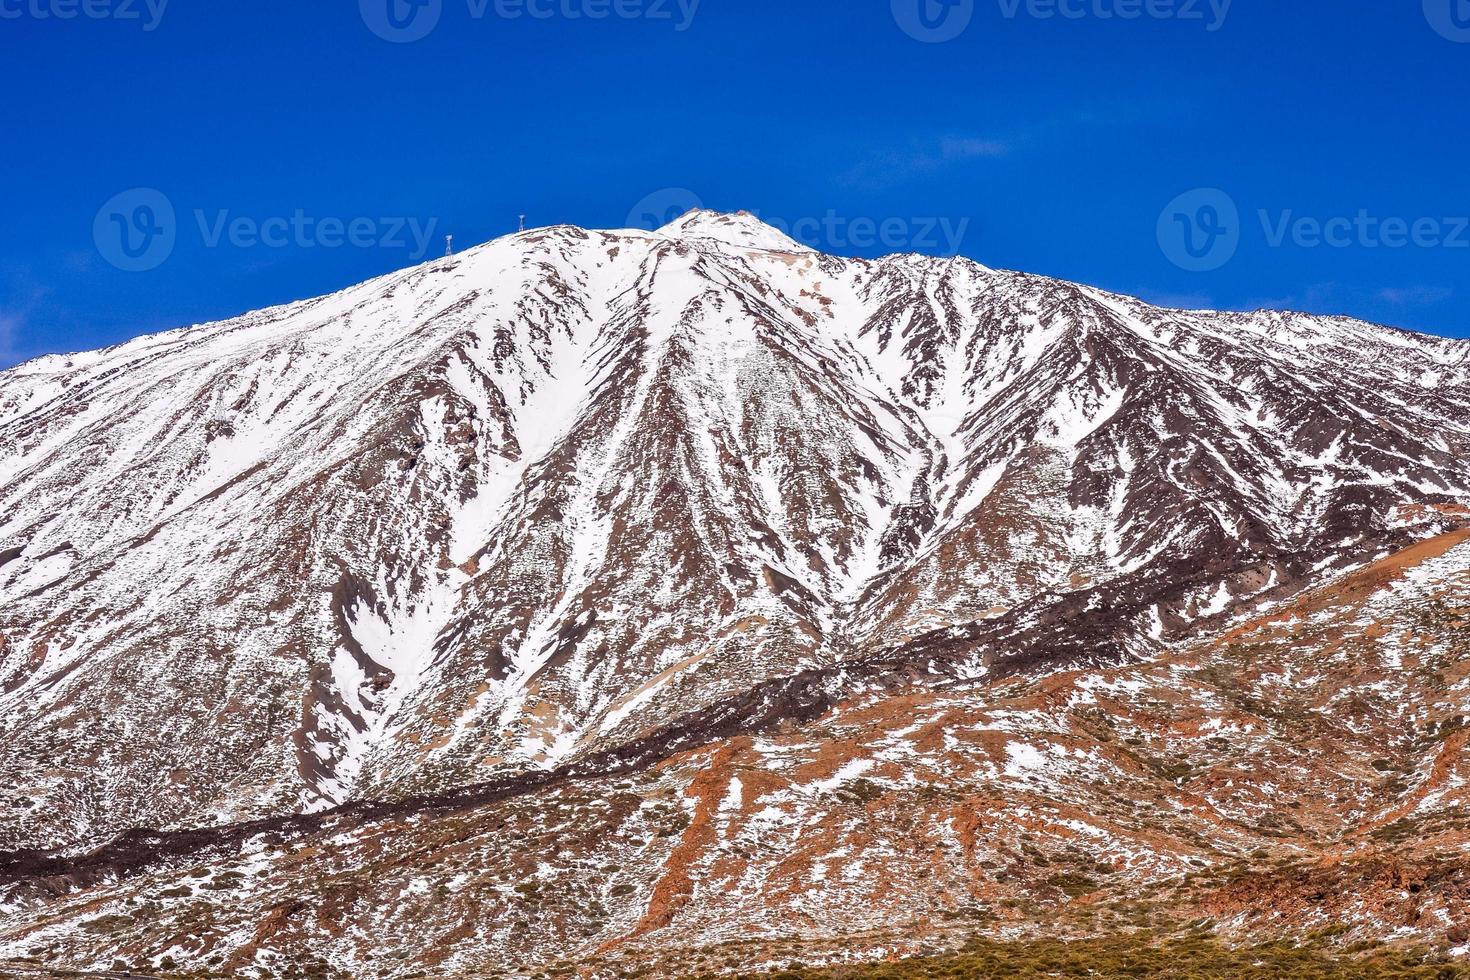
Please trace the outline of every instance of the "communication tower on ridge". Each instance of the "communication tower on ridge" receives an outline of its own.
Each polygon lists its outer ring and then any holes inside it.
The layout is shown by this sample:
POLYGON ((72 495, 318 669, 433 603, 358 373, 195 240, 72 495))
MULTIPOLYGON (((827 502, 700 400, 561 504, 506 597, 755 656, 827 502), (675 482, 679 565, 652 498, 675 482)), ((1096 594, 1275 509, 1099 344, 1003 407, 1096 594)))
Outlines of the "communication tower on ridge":
POLYGON ((446 257, 453 255, 453 235, 446 235, 446 251, 445 253, 446 257))

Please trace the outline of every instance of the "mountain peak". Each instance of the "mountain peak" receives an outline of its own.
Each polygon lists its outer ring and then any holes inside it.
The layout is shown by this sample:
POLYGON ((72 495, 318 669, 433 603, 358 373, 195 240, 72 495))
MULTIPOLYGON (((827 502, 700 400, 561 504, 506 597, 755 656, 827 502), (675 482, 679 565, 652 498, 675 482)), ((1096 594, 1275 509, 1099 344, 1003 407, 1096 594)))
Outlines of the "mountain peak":
POLYGON ((1236 921, 1259 902, 1262 936, 1282 936, 1278 908, 1314 929, 1319 888, 1367 940, 1414 916, 1416 946, 1465 920, 1460 873, 1435 854, 1464 840, 1467 691, 1445 679, 1463 668, 1470 544, 1470 342, 1422 339, 1324 318, 1169 311, 1080 284, 1021 274, 977 275, 964 258, 820 259, 753 215, 691 211, 659 233, 546 226, 309 300, 0 373, 0 969, 22 950, 57 970, 113 963, 196 974, 317 962, 344 978, 380 956, 423 974, 530 973, 549 962, 627 951, 599 974, 698 972, 654 958, 663 943, 703 951, 756 931, 742 958, 767 963, 777 950, 885 950, 975 913, 974 895, 1014 904, 1016 928, 1044 928, 1073 897, 1109 918, 1147 884, 1215 868, 1232 904, 1199 886, 1179 922, 1236 921), (1283 872, 1276 856, 1331 853, 1346 840, 1382 843, 1349 878, 1283 872), (1018 840, 1038 862, 1087 870, 1063 883, 1016 865, 1018 840), (820 893, 822 922, 808 930, 802 895, 820 893), (1413 905, 1387 861, 1423 883, 1413 905), (1301 798, 1300 823, 1262 803, 1301 798), (176 942, 207 917, 211 944, 176 942), (874 910, 869 877, 900 897, 874 910), (669 902, 671 874, 696 883, 669 902), (956 827, 956 799, 979 818, 956 827))
POLYGON ((715 240, 738 247, 787 252, 809 252, 813 250, 797 242, 781 231, 745 210, 731 213, 696 208, 658 229, 658 233, 672 238, 699 238, 715 240))

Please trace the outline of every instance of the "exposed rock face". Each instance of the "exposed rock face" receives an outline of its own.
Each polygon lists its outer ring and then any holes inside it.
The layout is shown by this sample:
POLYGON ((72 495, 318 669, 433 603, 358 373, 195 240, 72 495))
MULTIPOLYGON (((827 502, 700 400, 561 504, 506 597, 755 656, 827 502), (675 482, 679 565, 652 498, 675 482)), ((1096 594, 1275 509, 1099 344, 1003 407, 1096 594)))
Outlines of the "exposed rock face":
MULTIPOLYGON (((1262 847, 1254 776, 1225 777, 1216 795, 1185 791, 1121 749, 1112 729, 1139 721, 1100 688, 1121 670, 1191 719, 1245 725, 1210 670, 1257 669, 1196 639, 1456 525, 1455 501, 1470 498, 1470 345, 1330 317, 1170 311, 1076 284, 910 255, 869 262, 818 255, 746 216, 694 212, 660 232, 530 231, 326 297, 0 373, 0 849, 68 849, 0 858, 16 906, 33 911, 36 893, 126 875, 170 876, 182 862, 244 846, 266 875, 388 880, 357 847, 377 833, 482 835, 510 876, 558 851, 505 845, 490 829, 523 819, 539 833, 566 806, 586 861, 628 862, 628 884, 571 870, 563 897, 601 894, 606 915, 525 932, 523 946, 480 932, 471 954, 536 960, 685 931, 713 944, 738 911, 713 898, 707 882, 832 881, 820 909, 799 910, 759 887, 748 898, 789 926, 811 915, 861 930, 887 916, 858 886, 866 868, 916 895, 953 887, 990 907, 976 868, 1009 867, 1034 821, 1016 815, 1047 800, 1133 847, 1132 873, 1162 875, 1262 847), (901 784, 966 799, 962 808, 906 811, 949 830, 869 826, 872 840, 935 843, 921 864, 953 868, 923 886, 896 853, 848 860, 849 782, 866 812, 901 784), (817 836, 720 858, 724 812, 742 826, 771 809, 817 836), (83 868, 74 856, 129 828, 192 828, 262 821, 258 826, 178 837, 133 834, 83 868), (357 843, 331 846, 336 864, 290 863, 280 841, 345 832, 357 843), (991 725, 997 710, 1036 718, 1016 759, 991 725), (776 780, 813 809, 750 808, 776 780), (1052 773, 1030 805, 1006 766, 1052 773), (1134 821, 1109 812, 1117 800, 1167 807, 1134 821), (732 771, 762 773, 727 807, 732 771), (1087 694, 1104 717, 1088 728, 1077 708, 1087 694), (642 825, 667 809, 668 836, 642 825), (782 721, 824 726, 778 735, 782 721)), ((1283 853, 1300 854, 1371 819, 1366 773, 1333 771, 1351 811, 1292 814, 1283 853)), ((241 903, 265 950, 316 950, 282 890, 241 903)), ((1314 707, 1348 730, 1388 731, 1412 706, 1358 692, 1314 707)), ((1262 736, 1261 753, 1335 750, 1321 732, 1279 727, 1262 736)), ((1157 746, 1215 770, 1211 735, 1157 746)), ((447 875, 407 862, 425 888, 458 890, 447 875)), ((1292 653, 1312 670, 1336 654, 1326 642, 1292 653)), ((1274 699, 1253 676, 1240 697, 1274 699)), ((1315 771, 1300 792, 1328 792, 1315 771)))
POLYGON ((570 962, 599 977, 650 967, 659 976, 807 960, 873 958, 952 945, 970 933, 1058 936, 1212 921, 1228 940, 1252 941, 1332 930, 1342 944, 1388 937, 1452 949, 1470 944, 1470 753, 1470 528, 1428 540, 1211 637, 1128 666, 979 681, 966 686, 869 689, 788 730, 728 737, 616 775, 566 773, 453 801, 437 799, 194 834, 134 835, 92 855, 0 861, 0 955, 81 966, 178 967, 260 975, 523 975, 570 962))

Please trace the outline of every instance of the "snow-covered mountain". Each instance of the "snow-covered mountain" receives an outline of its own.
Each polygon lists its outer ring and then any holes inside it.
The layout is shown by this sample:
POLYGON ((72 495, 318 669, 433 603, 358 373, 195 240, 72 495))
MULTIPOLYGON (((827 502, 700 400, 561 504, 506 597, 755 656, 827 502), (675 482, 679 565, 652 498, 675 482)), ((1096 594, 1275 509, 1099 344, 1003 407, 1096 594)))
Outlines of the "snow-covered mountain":
MULTIPOLYGON (((1109 937, 1136 955, 1173 935, 1198 945, 1208 933, 1249 951, 1253 961, 1201 975, 1460 977, 1470 945, 1470 521, 1458 529, 1419 543, 1218 634, 1124 665, 862 691, 805 723, 719 737, 634 770, 576 773, 463 798, 352 805, 314 816, 174 833, 131 833, 85 855, 0 854, 0 972, 26 977, 56 969, 185 977, 682 977, 835 975, 786 969, 793 963, 849 963, 1027 937, 1109 937), (1304 969, 1289 940, 1349 959, 1337 969, 1304 969), (1374 944, 1387 938, 1406 948, 1387 958, 1374 944)), ((1021 971, 984 961, 967 970, 852 966, 835 977, 1084 975, 1098 963, 1087 946, 1021 971)))
POLYGON ((654 734, 714 723, 724 733, 898 674, 972 678, 1128 661, 1252 607, 1282 599, 1443 527, 1432 505, 1470 497, 1470 345, 1319 315, 1172 311, 1078 284, 911 254, 858 261, 815 253, 751 217, 695 211, 657 232, 538 228, 317 299, 132 341, 101 352, 44 358, 0 374, 0 847, 78 847, 125 828, 205 825, 453 789, 629 750, 654 734))

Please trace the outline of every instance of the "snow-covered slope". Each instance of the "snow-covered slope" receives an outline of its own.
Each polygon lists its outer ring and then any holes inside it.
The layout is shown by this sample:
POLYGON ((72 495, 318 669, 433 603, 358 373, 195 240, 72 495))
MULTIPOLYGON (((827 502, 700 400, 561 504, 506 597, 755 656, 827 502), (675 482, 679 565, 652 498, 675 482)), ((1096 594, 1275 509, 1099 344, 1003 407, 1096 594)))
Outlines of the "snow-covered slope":
MULTIPOLYGON (((1357 952, 1387 938, 1421 961, 1426 947, 1459 960, 1411 971, 1407 976, 1461 976, 1470 938, 1470 524, 1407 548, 1226 631, 1134 663, 936 687, 920 684, 874 689, 835 703, 810 723, 713 739, 640 769, 564 774, 469 800, 421 800, 183 833, 130 834, 87 855, 0 855, 0 971, 24 977, 57 970, 195 977, 750 976, 797 962, 891 961, 853 976, 891 976, 894 956, 959 946, 975 939, 1115 935, 1132 950, 1169 936, 1214 933, 1241 947, 1288 939, 1357 952)), ((1380 976, 1380 971, 1306 972, 1258 965, 1255 976, 1380 976)), ((930 975, 1010 976, 992 968, 930 975)))
POLYGON ((1429 529, 1404 519, 1402 505, 1470 495, 1470 345, 1326 317, 1170 311, 1080 285, 910 254, 866 262, 816 254, 748 216, 693 212, 656 233, 553 227, 519 234, 328 296, 74 356, 45 358, 0 374, 0 769, 1 845, 74 845, 129 826, 208 823, 451 787, 607 750, 792 674, 852 679, 899 661, 964 674, 1116 660, 1375 556, 1429 529))

